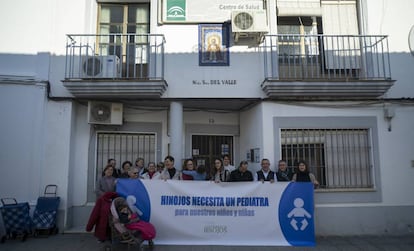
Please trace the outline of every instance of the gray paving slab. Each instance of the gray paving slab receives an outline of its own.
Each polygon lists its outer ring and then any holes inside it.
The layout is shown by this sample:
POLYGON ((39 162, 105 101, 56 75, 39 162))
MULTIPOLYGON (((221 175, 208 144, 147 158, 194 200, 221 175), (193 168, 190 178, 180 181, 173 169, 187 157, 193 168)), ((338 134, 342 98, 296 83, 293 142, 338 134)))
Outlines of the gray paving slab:
MULTIPOLYGON (((309 250, 316 251, 372 251, 380 250, 389 251, 414 251, 414 233, 413 235, 395 236, 348 236, 340 237, 336 236, 326 237, 317 237, 317 243, 316 247, 286 247, 244 246, 200 246, 188 245, 184 246, 156 245, 151 249, 146 245, 142 246, 144 251, 242 251, 278 251, 301 250, 305 251, 309 250)), ((65 234, 60 234, 47 237, 36 238, 30 237, 24 242, 18 239, 6 240, 5 243, 0 244, 0 251, 96 251, 141 250, 136 246, 129 246, 125 244, 98 243, 92 234, 87 233, 65 234)))

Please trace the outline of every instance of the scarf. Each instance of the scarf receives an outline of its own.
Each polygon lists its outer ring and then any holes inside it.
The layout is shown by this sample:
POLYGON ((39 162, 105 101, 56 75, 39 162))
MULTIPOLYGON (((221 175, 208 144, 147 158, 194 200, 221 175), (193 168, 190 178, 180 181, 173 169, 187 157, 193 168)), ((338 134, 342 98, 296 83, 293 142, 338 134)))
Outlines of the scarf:
POLYGON ((279 169, 278 173, 281 178, 286 181, 290 181, 288 173, 288 171, 280 171, 279 169))

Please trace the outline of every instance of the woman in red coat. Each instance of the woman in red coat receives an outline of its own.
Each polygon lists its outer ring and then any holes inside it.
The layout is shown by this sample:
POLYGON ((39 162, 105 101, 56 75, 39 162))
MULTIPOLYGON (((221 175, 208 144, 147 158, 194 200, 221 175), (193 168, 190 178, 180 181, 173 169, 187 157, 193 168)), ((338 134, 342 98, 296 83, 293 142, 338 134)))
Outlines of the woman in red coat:
POLYGON ((109 219, 111 203, 114 198, 118 197, 118 194, 114 192, 106 192, 100 197, 98 199, 92 211, 86 227, 86 231, 91 232, 95 226, 95 230, 94 234, 98 239, 99 241, 103 241, 107 240, 110 235, 109 219))

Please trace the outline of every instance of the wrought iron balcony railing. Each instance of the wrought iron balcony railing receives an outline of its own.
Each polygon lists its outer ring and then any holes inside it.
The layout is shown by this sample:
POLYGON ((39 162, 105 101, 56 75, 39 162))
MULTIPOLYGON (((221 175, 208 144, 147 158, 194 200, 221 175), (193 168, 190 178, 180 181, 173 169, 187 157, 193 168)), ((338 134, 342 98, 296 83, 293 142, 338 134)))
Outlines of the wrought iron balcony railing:
POLYGON ((342 81, 391 80, 391 75, 389 53, 387 36, 340 35, 267 35, 264 40, 263 46, 265 61, 265 77, 267 80, 318 81, 342 81))
POLYGON ((87 79, 92 80, 96 79, 143 80, 160 80, 164 79, 164 48, 165 40, 163 35, 147 34, 122 34, 92 35, 71 35, 67 35, 66 54, 65 79, 69 80, 74 79, 87 79))

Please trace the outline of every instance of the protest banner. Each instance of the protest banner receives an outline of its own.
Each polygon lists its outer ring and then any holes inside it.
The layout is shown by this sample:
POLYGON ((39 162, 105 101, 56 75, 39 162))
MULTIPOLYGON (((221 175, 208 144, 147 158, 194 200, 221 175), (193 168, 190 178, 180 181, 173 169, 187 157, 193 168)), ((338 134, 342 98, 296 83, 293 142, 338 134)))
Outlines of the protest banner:
POLYGON ((135 206, 139 208, 142 213, 141 219, 152 223, 157 231, 156 243, 160 244, 179 245, 210 245, 291 246, 315 246, 313 187, 311 183, 298 183, 285 182, 273 183, 251 182, 217 183, 206 181, 194 181, 119 179, 117 183, 117 191, 121 196, 133 198, 136 202, 135 206))

